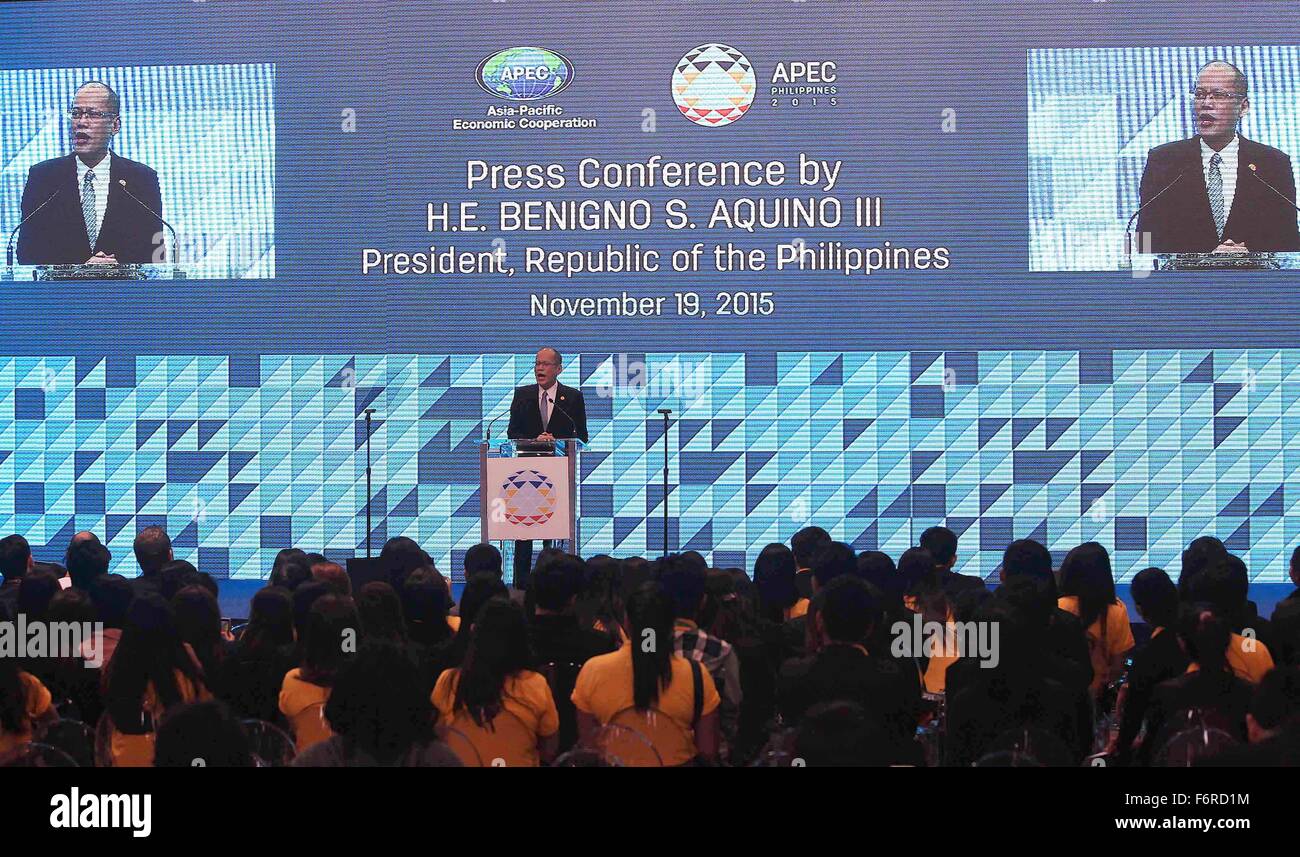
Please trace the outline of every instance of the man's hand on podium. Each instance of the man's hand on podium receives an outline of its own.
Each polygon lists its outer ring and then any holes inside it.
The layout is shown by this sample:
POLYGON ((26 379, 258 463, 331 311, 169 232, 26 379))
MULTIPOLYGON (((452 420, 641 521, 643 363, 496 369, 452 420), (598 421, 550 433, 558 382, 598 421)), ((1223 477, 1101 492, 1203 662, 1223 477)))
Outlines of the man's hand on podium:
POLYGON ((536 438, 536 441, 541 442, 551 442, 555 441, 555 437, 551 433, 547 432, 544 432, 536 438))
POLYGON ((1245 253, 1249 252, 1248 247, 1243 243, 1238 243, 1231 240, 1225 240, 1215 248, 1214 253, 1245 253))
POLYGON ((89 258, 85 264, 116 264, 117 262, 115 256, 106 254, 101 251, 89 258))

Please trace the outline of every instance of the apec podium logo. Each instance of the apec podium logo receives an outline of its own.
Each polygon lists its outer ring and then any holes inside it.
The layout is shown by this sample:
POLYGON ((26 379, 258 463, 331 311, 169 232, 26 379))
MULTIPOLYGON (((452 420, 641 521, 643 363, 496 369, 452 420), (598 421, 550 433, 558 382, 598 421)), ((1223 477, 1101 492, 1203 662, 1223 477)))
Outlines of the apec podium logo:
POLYGON ((709 43, 698 46, 685 54, 677 64, 672 75, 672 93, 675 104, 684 116, 692 122, 703 127, 722 127, 740 120, 752 105, 757 91, 757 83, 752 63, 740 50, 721 43, 709 43))
POLYGON ((483 60, 476 72, 477 82, 484 91, 496 97, 514 101, 535 101, 555 95, 568 87, 573 78, 573 64, 558 52, 536 47, 514 47, 496 53, 483 60))
POLYGON ((500 487, 499 497, 505 502, 504 514, 508 523, 529 527, 546 523, 555 514, 558 497, 555 486, 547 476, 534 470, 526 469, 511 473, 500 487))

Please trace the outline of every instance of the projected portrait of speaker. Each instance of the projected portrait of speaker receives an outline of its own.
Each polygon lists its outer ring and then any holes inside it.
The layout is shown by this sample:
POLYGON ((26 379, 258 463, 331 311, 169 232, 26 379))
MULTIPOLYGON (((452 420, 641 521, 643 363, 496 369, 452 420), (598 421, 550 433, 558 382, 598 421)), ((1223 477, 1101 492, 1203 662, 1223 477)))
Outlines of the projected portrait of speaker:
POLYGON ((17 245, 17 262, 30 265, 143 264, 162 261, 162 201, 158 174, 146 165, 112 153, 112 143, 122 126, 121 100, 116 92, 105 83, 92 81, 79 86, 68 111, 71 153, 31 166, 20 203, 22 220, 17 245))
MULTIPOLYGON (((563 368, 563 357, 555 348, 545 347, 536 352, 534 368, 536 383, 516 388, 512 400, 507 434, 510 439, 548 442, 575 437, 586 444, 588 437, 585 404, 581 390, 558 383, 558 376, 563 368)), ((515 545, 514 582, 516 588, 525 589, 531 570, 532 541, 517 541, 515 545)))
POLYGON ((1222 253, 1300 251, 1300 232, 1297 228, 1296 191, 1291 161, 1285 152, 1242 137, 1237 127, 1251 108, 1248 78, 1238 67, 1218 59, 1201 67, 1191 93, 1195 136, 1150 149, 1142 177, 1136 229, 1142 251, 1157 253, 1222 253))

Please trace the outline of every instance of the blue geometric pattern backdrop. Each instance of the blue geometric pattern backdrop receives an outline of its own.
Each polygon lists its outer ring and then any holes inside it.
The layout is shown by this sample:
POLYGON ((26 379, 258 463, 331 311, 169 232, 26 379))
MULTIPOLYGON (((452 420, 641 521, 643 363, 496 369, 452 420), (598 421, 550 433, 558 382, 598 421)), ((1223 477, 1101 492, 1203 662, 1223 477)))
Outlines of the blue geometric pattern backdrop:
MULTIPOLYGON (((584 389, 592 438, 581 467, 582 550, 624 556, 655 553, 662 537, 661 424, 655 408, 671 406, 669 528, 674 546, 700 550, 716 565, 750 568, 761 548, 815 522, 858 549, 877 548, 897 557, 930 525, 943 523, 960 533, 959 570, 990 575, 1012 538, 1036 537, 1055 553, 1094 538, 1112 549, 1117 575, 1124 579, 1153 563, 1176 573, 1181 548, 1196 535, 1216 534, 1245 559, 1255 580, 1284 581, 1289 550, 1300 534, 1300 349, 1233 351, 797 352, 570 356, 563 379, 584 389)), ((0 358, 0 532, 24 532, 43 558, 57 559, 74 530, 92 529, 108 542, 116 570, 135 575, 130 543, 137 529, 156 522, 169 528, 177 554, 218 577, 263 578, 277 549, 292 545, 346 558, 364 547, 364 407, 374 408, 374 544, 399 533, 417 539, 444 569, 459 569, 464 549, 478 541, 477 448, 486 420, 507 411, 513 386, 530 378, 531 354, 529 355, 184 356, 0 358)))
POLYGON ((114 88, 121 100, 121 129, 112 143, 112 152, 148 165, 159 174, 164 216, 176 229, 181 243, 180 259, 187 263, 191 276, 211 278, 270 278, 275 276, 274 206, 275 165, 274 64, 220 65, 18 70, 0 70, 0 223, 10 229, 20 221, 20 204, 29 169, 38 162, 69 154, 70 120, 65 116, 77 87, 88 81, 101 81, 114 88))
POLYGON ((1241 135, 1292 154, 1300 153, 1300 46, 1271 46, 1185 48, 1181 47, 1050 49, 1028 51, 1030 266, 1035 271, 1116 270, 1122 258, 1124 225, 1138 207, 1139 185, 1149 149, 1194 135, 1191 94, 1199 67, 1218 58, 1235 64, 1248 77, 1250 109, 1240 123, 1241 135))

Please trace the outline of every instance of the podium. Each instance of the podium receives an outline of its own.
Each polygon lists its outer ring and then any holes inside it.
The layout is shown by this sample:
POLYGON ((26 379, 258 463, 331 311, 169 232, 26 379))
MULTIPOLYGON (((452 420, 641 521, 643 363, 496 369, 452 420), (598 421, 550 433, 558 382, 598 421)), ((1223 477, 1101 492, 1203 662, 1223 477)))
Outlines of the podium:
POLYGON ((1169 253, 1153 254, 1149 253, 1133 254, 1126 264, 1129 270, 1162 271, 1263 271, 1294 270, 1300 267, 1300 252, 1244 252, 1240 253, 1169 253))
POLYGON ((495 445, 486 440, 480 443, 481 542, 548 541, 568 541, 570 553, 577 553, 579 540, 578 513, 578 461, 581 442, 576 437, 544 442, 524 440, 503 442, 495 445))
POLYGON ((0 271, 0 281, 29 280, 39 282, 129 280, 187 279, 190 275, 189 266, 169 263, 143 264, 110 263, 106 264, 31 265, 4 266, 0 271))

